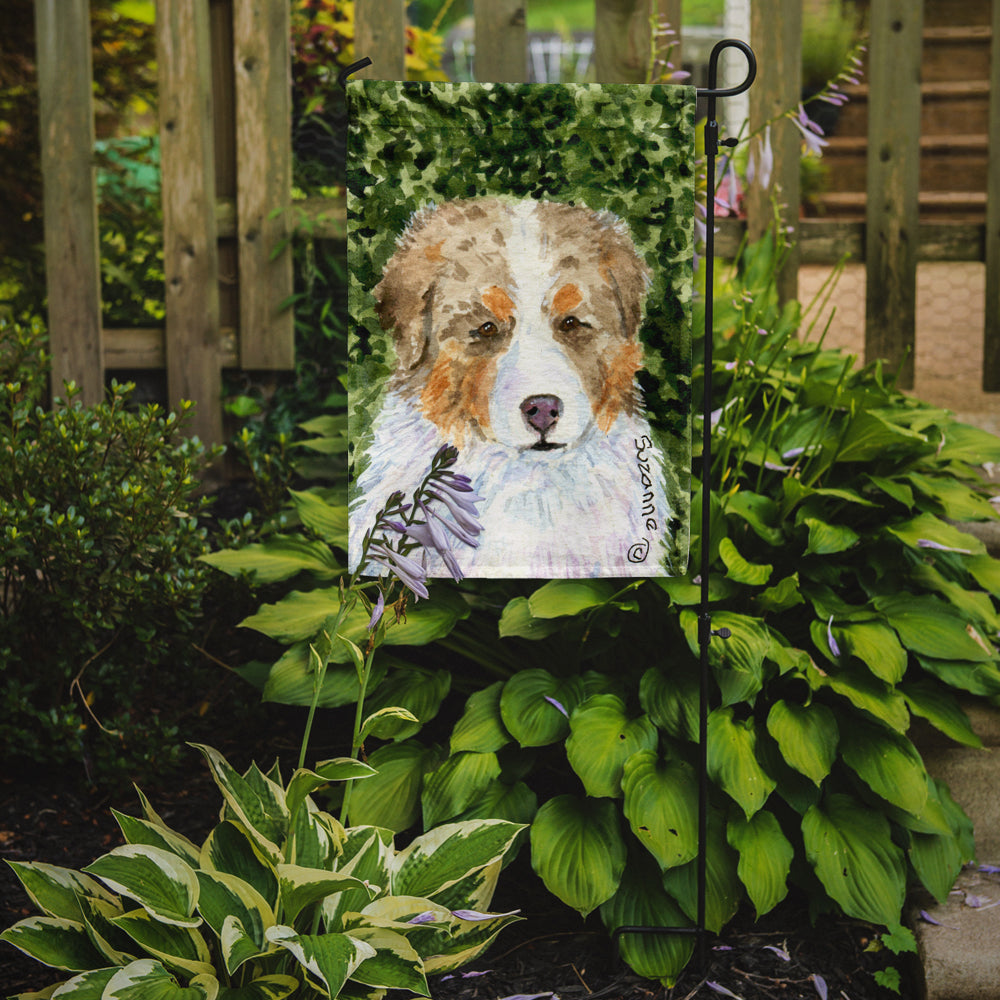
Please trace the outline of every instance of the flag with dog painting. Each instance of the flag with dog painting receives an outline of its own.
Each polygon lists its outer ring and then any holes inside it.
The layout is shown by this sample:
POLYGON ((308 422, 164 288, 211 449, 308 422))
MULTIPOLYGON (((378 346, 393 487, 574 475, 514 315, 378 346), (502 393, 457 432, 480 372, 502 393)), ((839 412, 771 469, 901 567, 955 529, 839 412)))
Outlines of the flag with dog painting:
POLYGON ((435 576, 518 578, 647 577, 683 574, 688 559, 690 466, 690 330, 694 245, 694 89, 680 86, 477 84, 353 81, 348 84, 350 108, 348 170, 351 479, 349 513, 351 566, 435 576))

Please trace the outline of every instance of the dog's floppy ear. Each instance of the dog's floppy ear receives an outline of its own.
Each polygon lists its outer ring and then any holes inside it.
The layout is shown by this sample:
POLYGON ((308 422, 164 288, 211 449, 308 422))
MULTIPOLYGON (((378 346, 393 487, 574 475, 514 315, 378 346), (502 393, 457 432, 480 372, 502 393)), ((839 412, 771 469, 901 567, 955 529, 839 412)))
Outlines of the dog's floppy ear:
POLYGON ((621 310, 626 336, 630 338, 636 336, 642 317, 643 304, 651 279, 651 270, 638 253, 630 236, 622 223, 609 213, 601 213, 602 230, 599 242, 600 252, 600 268, 603 277, 613 288, 621 310))
POLYGON ((393 333, 396 352, 400 366, 407 370, 416 367, 424 356, 429 334, 429 314, 434 286, 441 268, 440 242, 435 240, 436 227, 432 224, 437 209, 431 208, 418 213, 400 238, 396 251, 385 266, 382 279, 374 290, 377 314, 384 329, 393 333))

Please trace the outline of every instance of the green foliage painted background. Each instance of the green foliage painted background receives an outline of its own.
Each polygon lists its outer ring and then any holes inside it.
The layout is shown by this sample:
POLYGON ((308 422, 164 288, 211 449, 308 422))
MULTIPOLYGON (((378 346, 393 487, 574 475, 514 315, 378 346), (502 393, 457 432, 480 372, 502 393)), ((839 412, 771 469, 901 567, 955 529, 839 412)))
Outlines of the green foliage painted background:
POLYGON ((667 466, 677 472, 669 501, 677 516, 674 535, 686 541, 689 484, 690 310, 694 248, 694 90, 673 86, 451 84, 368 81, 350 83, 348 197, 352 372, 352 440, 361 443, 373 417, 379 390, 391 367, 392 348, 376 317, 372 292, 410 217, 420 208, 450 200, 499 195, 569 203, 612 212, 627 223, 639 251, 654 272, 639 336, 645 345, 645 369, 639 376, 652 426, 659 432, 667 466))

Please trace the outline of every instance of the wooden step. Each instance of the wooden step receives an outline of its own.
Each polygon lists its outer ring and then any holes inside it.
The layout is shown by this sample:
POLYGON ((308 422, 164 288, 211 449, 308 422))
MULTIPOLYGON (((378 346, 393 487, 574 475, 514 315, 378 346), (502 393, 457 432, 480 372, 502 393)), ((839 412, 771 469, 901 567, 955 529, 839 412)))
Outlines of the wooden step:
MULTIPOLYGON (((929 191, 986 191, 988 164, 988 144, 986 135, 923 136, 920 140, 920 188, 929 191)), ((823 154, 828 165, 831 188, 835 191, 861 191, 866 187, 868 142, 864 136, 831 136, 823 154)))
POLYGON ((976 25, 967 27, 955 26, 944 26, 925 28, 923 35, 923 52, 921 66, 921 78, 926 83, 962 80, 988 80, 990 75, 990 51, 992 32, 990 25, 976 25))
MULTIPOLYGON (((986 192, 919 192, 919 213, 922 220, 943 220, 982 223, 985 217, 986 203, 986 192)), ((831 192, 818 196, 816 200, 825 216, 831 218, 864 220, 866 216, 867 197, 863 191, 850 192, 831 192)))
MULTIPOLYGON (((936 81, 922 84, 921 135, 945 135, 952 132, 959 123, 963 133, 986 133, 988 129, 989 101, 989 80, 975 80, 971 81, 936 81)), ((840 136, 867 135, 869 86, 864 83, 847 89, 849 101, 842 109, 835 135, 840 136)))
POLYGON ((958 21, 965 25, 989 25, 991 21, 991 0, 924 0, 924 28, 953 25, 958 21))

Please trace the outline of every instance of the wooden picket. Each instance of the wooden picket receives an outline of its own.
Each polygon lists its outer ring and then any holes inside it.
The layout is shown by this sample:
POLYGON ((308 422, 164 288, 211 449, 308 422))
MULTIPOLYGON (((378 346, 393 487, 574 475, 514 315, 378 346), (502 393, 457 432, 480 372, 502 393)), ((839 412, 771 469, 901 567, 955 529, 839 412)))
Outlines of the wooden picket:
MULTIPOLYGON (((65 378, 77 381, 87 402, 100 398, 107 369, 167 369, 169 402, 189 397, 199 403, 195 431, 206 441, 222 440, 221 373, 226 366, 275 371, 293 366, 293 314, 284 306, 292 291, 290 220, 304 216, 314 237, 344 239, 344 198, 315 200, 291 206, 289 0, 157 0, 167 329, 101 330, 87 0, 35 0, 53 382, 57 392, 65 378)), ((867 219, 860 221, 785 218, 798 237, 796 253, 780 279, 783 296, 794 295, 798 263, 834 262, 847 252, 867 265, 867 355, 898 365, 909 352, 904 378, 913 378, 916 262, 924 260, 973 260, 987 262, 984 389, 1000 392, 1000 169, 1000 0, 993 2, 987 224, 930 222, 918 219, 921 12, 926 0, 871 0, 867 219)), ((798 102, 802 0, 753 0, 751 29, 760 67, 750 103, 751 128, 798 102)), ((651 14, 680 27, 682 0, 595 0, 595 78, 602 82, 640 82, 646 78, 651 14)), ((477 76, 482 80, 519 81, 527 76, 525 0, 475 0, 477 76)), ((723 220, 715 246, 721 254, 731 253, 745 230, 758 235, 772 219, 772 195, 788 205, 798 205, 798 133, 786 122, 773 128, 776 168, 768 190, 748 192, 746 221, 723 220)), ((364 76, 399 80, 405 76, 405 0, 356 0, 356 53, 374 60, 364 76)))

